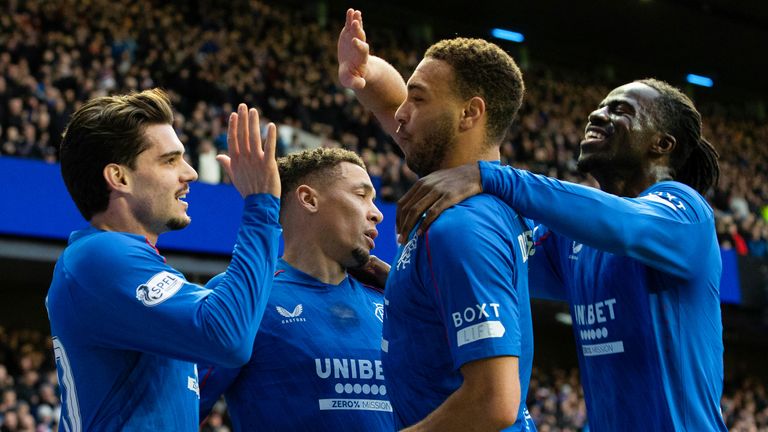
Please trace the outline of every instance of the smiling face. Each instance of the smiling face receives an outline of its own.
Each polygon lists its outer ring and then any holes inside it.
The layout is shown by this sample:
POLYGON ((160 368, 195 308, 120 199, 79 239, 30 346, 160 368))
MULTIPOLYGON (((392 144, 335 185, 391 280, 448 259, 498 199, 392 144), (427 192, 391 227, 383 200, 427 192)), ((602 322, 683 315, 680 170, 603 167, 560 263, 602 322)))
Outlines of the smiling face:
POLYGON ((652 118, 654 104, 659 94, 656 90, 644 84, 635 82, 614 89, 589 116, 584 138, 581 143, 578 167, 582 172, 597 174, 605 172, 628 171, 637 171, 649 160, 649 148, 660 139, 661 135, 652 118))
POLYGON ((326 254, 346 268, 354 268, 366 264, 375 245, 374 241, 378 234, 376 227, 384 217, 374 203, 375 192, 369 176, 363 168, 349 162, 341 162, 334 170, 333 177, 317 186, 317 217, 314 221, 316 229, 323 231, 326 254))
POLYGON ((150 146, 136 158, 135 169, 128 169, 131 192, 127 199, 134 217, 149 233, 158 234, 171 230, 177 230, 185 227, 192 221, 186 212, 188 205, 184 200, 189 190, 189 183, 197 179, 197 172, 183 159, 184 147, 171 126, 167 124, 156 124, 145 127, 145 136, 150 146))
POLYGON ((454 81, 454 73, 449 63, 425 57, 417 67, 407 84, 408 96, 394 115, 400 125, 396 132, 396 141, 403 151, 409 168, 421 176, 427 175, 439 169, 449 151, 454 147, 457 139, 459 117, 462 107, 462 102, 451 86, 454 81))

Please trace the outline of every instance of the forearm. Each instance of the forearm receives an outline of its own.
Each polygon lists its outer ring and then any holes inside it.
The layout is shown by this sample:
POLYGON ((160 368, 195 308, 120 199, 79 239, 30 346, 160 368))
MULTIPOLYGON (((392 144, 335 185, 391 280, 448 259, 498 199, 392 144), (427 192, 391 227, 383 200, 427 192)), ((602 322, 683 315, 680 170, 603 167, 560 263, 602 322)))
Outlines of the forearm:
POLYGON ((523 216, 544 224, 554 231, 571 239, 608 252, 633 257, 655 268, 682 277, 689 277, 692 270, 692 251, 707 251, 707 221, 695 222, 677 219, 665 213, 665 205, 654 205, 648 200, 617 197, 593 188, 557 180, 508 167, 500 167, 480 162, 483 191, 498 196, 523 216), (696 244, 679 242, 682 237, 696 244))
POLYGON ((217 341, 229 355, 240 360, 229 359, 225 364, 220 359, 212 358, 208 361, 213 363, 234 366, 244 363, 248 359, 255 334, 261 320, 269 296, 276 261, 280 230, 278 222, 278 203, 276 199, 266 194, 247 198, 243 220, 234 249, 231 263, 221 281, 207 298, 200 313, 209 339, 217 341))
POLYGON ((515 421, 519 404, 519 399, 504 405, 494 403, 490 396, 481 392, 474 392, 462 386, 458 389, 435 410, 422 421, 403 430, 409 432, 443 431, 447 432, 484 431, 498 431, 512 425, 515 421))
POLYGON ((393 135, 398 125, 395 119, 395 113, 402 102, 406 99, 407 93, 405 82, 399 72, 391 65, 381 58, 371 55, 368 59, 366 78, 366 85, 361 89, 355 90, 356 97, 363 106, 372 111, 386 132, 393 135))

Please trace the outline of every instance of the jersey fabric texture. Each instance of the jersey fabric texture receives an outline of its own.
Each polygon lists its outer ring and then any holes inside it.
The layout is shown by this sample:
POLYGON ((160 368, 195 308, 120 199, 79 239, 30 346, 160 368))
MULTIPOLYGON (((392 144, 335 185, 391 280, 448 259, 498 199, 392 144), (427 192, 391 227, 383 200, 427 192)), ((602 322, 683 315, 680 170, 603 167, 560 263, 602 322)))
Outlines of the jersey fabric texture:
POLYGON ((528 285, 527 259, 531 233, 527 223, 499 199, 489 195, 477 195, 447 210, 420 236, 416 236, 417 226, 411 233, 406 244, 399 248, 387 282, 382 347, 382 358, 398 429, 411 425, 423 419, 442 404, 462 383, 461 366, 471 361, 500 356, 515 356, 519 358, 519 373, 521 400, 517 422, 506 430, 536 430, 525 405, 533 357, 533 342, 528 285))
POLYGON ((535 231, 536 249, 530 260, 531 289, 532 295, 565 300, 569 302, 591 431, 726 431, 719 405, 723 382, 723 348, 719 288, 722 266, 714 225, 713 211, 700 194, 682 183, 670 181, 656 183, 635 198, 621 198, 595 189, 568 183, 514 169, 480 163, 483 190, 498 196, 522 214, 543 224, 535 231))
POLYGON ((268 298, 276 260, 280 230, 278 222, 279 200, 271 195, 260 194, 248 196, 230 267, 218 285, 211 290, 187 282, 184 276, 166 264, 165 260, 144 236, 90 228, 72 233, 68 245, 55 266, 54 275, 46 300, 62 397, 61 430, 140 431, 155 430, 198 431, 199 398, 196 362, 217 363, 232 367, 246 362, 268 298))
POLYGON ((224 393, 235 431, 394 431, 392 412, 380 357, 380 342, 383 313, 383 294, 348 277, 338 285, 325 284, 280 260, 267 310, 255 341, 251 360, 241 368, 201 367, 201 414, 206 415, 219 396, 224 393))

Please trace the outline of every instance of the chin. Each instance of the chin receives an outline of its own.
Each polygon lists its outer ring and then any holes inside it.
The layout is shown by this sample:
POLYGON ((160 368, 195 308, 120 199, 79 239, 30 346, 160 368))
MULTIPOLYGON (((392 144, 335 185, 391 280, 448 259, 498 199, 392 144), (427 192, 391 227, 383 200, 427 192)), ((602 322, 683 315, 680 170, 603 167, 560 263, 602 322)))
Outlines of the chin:
POLYGON ((191 222, 191 218, 185 215, 185 217, 181 218, 174 218, 167 221, 166 226, 171 230, 180 230, 188 226, 191 222))
POLYGON ((347 268, 356 268, 361 267, 367 264, 370 259, 370 251, 360 248, 358 248, 353 250, 351 255, 352 259, 351 262, 354 263, 347 268))

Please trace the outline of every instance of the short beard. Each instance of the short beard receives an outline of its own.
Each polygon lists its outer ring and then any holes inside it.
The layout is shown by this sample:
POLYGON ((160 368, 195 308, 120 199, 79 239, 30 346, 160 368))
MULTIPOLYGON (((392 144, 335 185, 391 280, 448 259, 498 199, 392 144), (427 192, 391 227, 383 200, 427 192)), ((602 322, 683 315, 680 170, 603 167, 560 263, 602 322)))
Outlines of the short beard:
POLYGON ((166 222, 166 226, 170 231, 180 230, 186 227, 192 222, 190 217, 185 218, 174 218, 170 219, 166 222))
POLYGON ((418 176, 422 177, 439 170, 449 150, 453 148, 453 145, 456 139, 453 122, 451 121, 450 114, 447 113, 436 121, 430 132, 425 134, 421 142, 416 143, 416 148, 410 149, 410 155, 406 155, 406 162, 410 169, 415 172, 418 176))
POLYGON ((370 257, 370 252, 362 248, 357 248, 352 250, 352 258, 356 263, 348 268, 359 268, 364 266, 369 263, 370 257))

